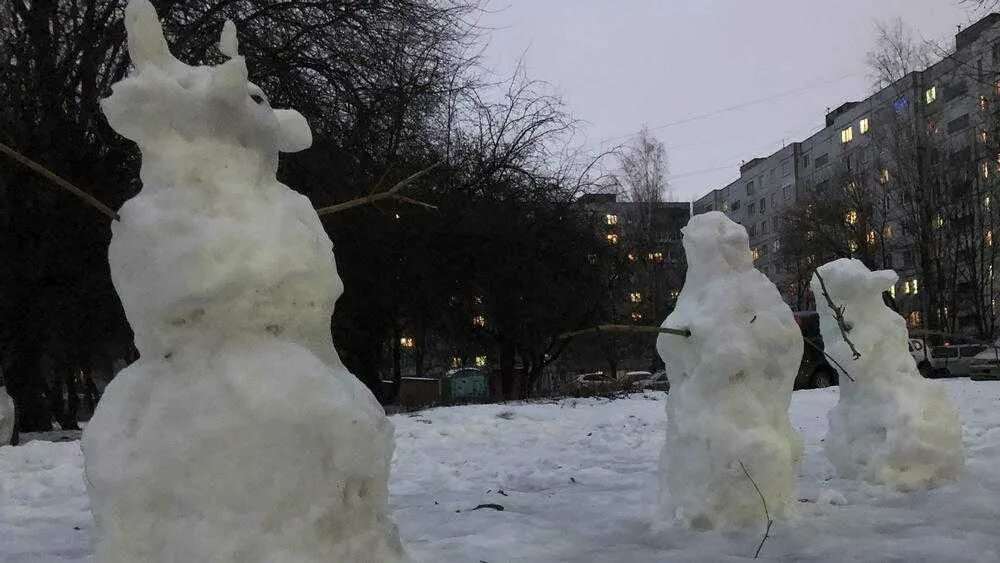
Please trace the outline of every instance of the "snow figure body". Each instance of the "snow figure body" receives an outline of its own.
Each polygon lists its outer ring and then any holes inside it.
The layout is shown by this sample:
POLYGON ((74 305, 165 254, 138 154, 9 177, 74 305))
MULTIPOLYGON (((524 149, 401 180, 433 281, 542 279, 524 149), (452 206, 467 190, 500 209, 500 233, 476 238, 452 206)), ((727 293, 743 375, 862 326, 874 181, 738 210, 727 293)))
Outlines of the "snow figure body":
POLYGON ((839 326, 834 313, 823 294, 823 286, 815 274, 810 285, 816 299, 825 351, 844 367, 854 380, 840 376, 840 399, 829 415, 829 431, 824 443, 827 455, 841 477, 859 479, 901 490, 929 487, 955 478, 964 466, 961 424, 954 404, 941 384, 923 379, 908 349, 908 334, 904 319, 884 304, 882 293, 895 284, 899 277, 892 270, 870 271, 860 260, 840 259, 817 268, 832 302, 841 309, 849 332, 847 336, 860 356, 856 359, 839 326))
POLYGON ((113 129, 139 144, 142 154, 142 193, 124 204, 114 228, 109 257, 113 280, 135 334, 141 358, 110 382, 83 437, 88 488, 99 535, 98 560, 107 563, 170 562, 392 562, 406 560, 387 506, 387 482, 393 445, 393 428, 371 393, 343 366, 333 346, 329 321, 341 289, 330 242, 309 200, 276 181, 278 151, 298 151, 311 145, 310 128, 298 112, 271 109, 259 88, 248 82, 245 60, 237 53, 236 28, 227 21, 219 47, 231 59, 217 67, 187 66, 170 54, 149 0, 131 0, 126 11, 128 46, 135 69, 101 105, 113 129))
POLYGON ((760 498, 741 466, 741 461, 764 495, 772 519, 786 517, 792 512, 794 478, 801 455, 801 439, 791 426, 787 414, 804 343, 791 311, 773 284, 753 266, 746 230, 718 211, 694 216, 682 231, 689 269, 675 309, 665 320, 663 327, 691 329, 690 338, 661 333, 656 344, 670 380, 670 392, 667 398, 667 433, 661 470, 662 499, 664 508, 686 526, 698 529, 732 529, 760 525, 764 517, 760 498))

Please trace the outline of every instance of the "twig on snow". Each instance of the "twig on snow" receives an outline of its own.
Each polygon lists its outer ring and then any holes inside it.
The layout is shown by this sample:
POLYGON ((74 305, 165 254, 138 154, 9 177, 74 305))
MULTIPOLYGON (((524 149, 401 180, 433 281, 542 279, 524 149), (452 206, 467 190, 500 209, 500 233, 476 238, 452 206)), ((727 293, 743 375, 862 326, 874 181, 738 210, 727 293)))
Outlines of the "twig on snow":
POLYGON ((57 175, 42 165, 30 159, 14 149, 0 142, 0 151, 19 163, 49 180, 61 188, 73 194, 82 200, 113 220, 120 220, 119 215, 109 207, 98 200, 93 196, 57 175))
POLYGON ((825 283, 817 268, 815 274, 820 283, 821 287, 822 293, 829 307, 833 312, 843 338, 850 348, 853 354, 853 359, 857 361, 861 356, 850 339, 847 334, 850 329, 847 325, 843 315, 844 307, 835 305, 826 288, 825 283))
POLYGON ((374 193, 337 204, 317 209, 317 215, 322 216, 337 213, 356 207, 375 203, 387 199, 394 199, 429 209, 437 209, 436 206, 402 195, 399 192, 427 173, 440 166, 445 161, 440 161, 415 173, 402 180, 386 191, 374 193))
POLYGON ((738 462, 761 500, 767 524, 762 538, 754 554, 754 559, 758 559, 764 544, 769 537, 769 533, 774 521, 771 517, 770 517, 765 498, 757 484, 742 461, 738 462))

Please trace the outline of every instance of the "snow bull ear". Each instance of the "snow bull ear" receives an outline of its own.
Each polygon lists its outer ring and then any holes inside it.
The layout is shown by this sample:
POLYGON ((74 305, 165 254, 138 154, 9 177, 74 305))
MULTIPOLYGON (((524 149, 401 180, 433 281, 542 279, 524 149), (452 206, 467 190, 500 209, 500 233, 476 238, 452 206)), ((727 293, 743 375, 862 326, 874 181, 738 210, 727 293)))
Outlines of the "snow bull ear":
POLYGON ((898 281, 899 276, 894 270, 880 270, 872 272, 869 280, 869 286, 873 293, 881 293, 888 290, 898 281))
POLYGON ((126 8, 125 17, 125 24, 127 35, 128 50, 133 64, 138 70, 150 65, 165 68, 176 60, 170 52, 164 36, 161 25, 154 8, 149 0, 130 0, 126 8))
POLYGON ((220 36, 219 47, 220 51, 229 58, 234 58, 238 56, 238 44, 237 31, 235 25, 231 20, 227 20, 224 25, 220 36))
POLYGON ((312 144, 312 135, 310 127, 305 118, 298 112, 294 110, 274 110, 274 113, 277 118, 279 126, 279 151, 287 153, 296 152, 309 148, 312 144))

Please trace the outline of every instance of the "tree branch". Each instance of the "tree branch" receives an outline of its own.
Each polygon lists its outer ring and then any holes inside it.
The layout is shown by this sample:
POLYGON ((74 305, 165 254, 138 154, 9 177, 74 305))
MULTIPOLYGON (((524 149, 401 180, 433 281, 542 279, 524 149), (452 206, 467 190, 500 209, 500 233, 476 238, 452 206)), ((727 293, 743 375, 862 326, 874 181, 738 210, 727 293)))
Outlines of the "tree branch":
POLYGON ((26 157, 17 151, 0 141, 0 151, 19 163, 51 181, 58 186, 73 194, 82 200, 113 220, 117 221, 121 219, 116 212, 98 200, 93 196, 52 172, 42 165, 26 157))
POLYGON ((764 534, 758 546, 754 555, 754 559, 758 559, 764 544, 769 537, 769 533, 774 521, 771 517, 770 517, 765 498, 760 489, 748 470, 744 464, 740 459, 739 463, 743 471, 757 493, 762 503, 765 516, 767 522, 764 534))
POLYGON ((820 282, 822 293, 829 307, 833 312, 843 338, 850 348, 853 354, 853 359, 857 361, 861 356, 847 335, 850 330, 843 316, 844 307, 835 305, 829 294, 822 277, 817 269, 814 274, 820 282))
POLYGON ((394 199, 421 206, 430 209, 437 209, 436 206, 413 199, 399 194, 398 192, 411 184, 416 180, 443 164, 444 161, 440 161, 411 175, 396 184, 388 190, 381 192, 372 194, 337 204, 317 209, 317 215, 322 216, 332 214, 363 205, 372 204, 379 201, 387 199, 394 199))
POLYGON ((566 339, 585 334, 598 333, 650 333, 671 334, 686 337, 691 337, 691 332, 687 329, 680 329, 661 327, 634 325, 623 325, 605 324, 586 329, 559 335, 559 339, 566 339))

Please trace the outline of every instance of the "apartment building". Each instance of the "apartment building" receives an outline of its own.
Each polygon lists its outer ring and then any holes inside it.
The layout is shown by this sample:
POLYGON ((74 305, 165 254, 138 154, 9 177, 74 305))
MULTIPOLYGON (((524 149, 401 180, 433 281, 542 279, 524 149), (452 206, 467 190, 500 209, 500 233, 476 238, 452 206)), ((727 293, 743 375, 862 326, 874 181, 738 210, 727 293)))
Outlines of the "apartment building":
MULTIPOLYGON (((778 233, 782 214, 790 206, 806 202, 821 202, 824 193, 847 186, 866 190, 885 203, 878 226, 844 243, 845 255, 864 250, 861 245, 878 245, 879 251, 874 266, 896 269, 901 281, 892 289, 898 308, 912 327, 926 326, 930 314, 937 321, 930 324, 968 332, 984 332, 984 315, 993 318, 992 252, 982 253, 982 246, 992 247, 993 201, 1000 169, 1000 146, 997 142, 1000 100, 1000 14, 991 14, 955 35, 955 49, 924 70, 913 72, 861 101, 846 102, 826 114, 824 126, 808 138, 788 144, 772 154, 750 160, 740 167, 740 177, 724 187, 713 190, 693 203, 694 214, 718 209, 746 227, 757 267, 774 282, 793 309, 809 309, 815 306, 805 284, 809 274, 782 258, 778 233), (901 181, 893 176, 893 156, 887 146, 898 140, 890 125, 911 127, 932 139, 935 155, 915 168, 920 177, 909 182, 926 182, 926 190, 945 191, 942 208, 959 209, 930 219, 944 241, 957 227, 980 229, 977 248, 957 246, 934 250, 936 259, 956 261, 967 253, 971 267, 955 269, 953 295, 947 300, 927 298, 922 269, 929 261, 916 245, 916 226, 896 190, 901 181), (930 177, 939 166, 934 159, 947 160, 950 167, 969 171, 958 176, 951 172, 946 183, 930 177), (976 268, 989 272, 991 296, 982 295, 984 284, 972 279, 976 268), (986 307, 976 305, 985 299, 986 307)), ((809 257, 811 269, 836 255, 809 257)), ((849 224, 858 219, 850 209, 842 219, 849 224)))

